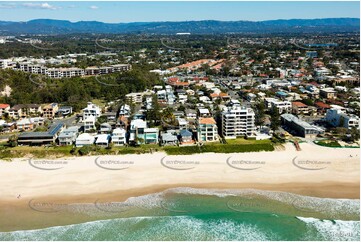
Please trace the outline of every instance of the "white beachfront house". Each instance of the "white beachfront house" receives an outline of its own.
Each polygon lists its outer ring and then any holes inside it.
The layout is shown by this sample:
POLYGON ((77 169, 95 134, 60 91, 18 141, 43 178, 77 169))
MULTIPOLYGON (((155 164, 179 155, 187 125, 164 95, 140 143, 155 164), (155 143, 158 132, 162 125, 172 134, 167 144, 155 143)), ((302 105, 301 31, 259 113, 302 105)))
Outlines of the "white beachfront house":
POLYGON ((95 137, 87 133, 82 133, 84 134, 80 134, 76 139, 76 143, 75 141, 76 147, 82 147, 87 145, 91 145, 94 144, 95 138, 95 137))
POLYGON ((126 142, 126 130, 121 128, 117 128, 113 130, 112 137, 112 142, 114 145, 115 146, 121 146, 125 144, 126 142))
POLYGON ((108 146, 110 142, 110 135, 108 134, 101 134, 99 135, 98 135, 96 140, 95 143, 97 145, 103 147, 108 147, 108 146))
POLYGON ((78 135, 79 127, 77 126, 73 126, 64 130, 60 133, 58 137, 59 141, 59 145, 71 145, 75 142, 78 135))
POLYGON ((158 143, 158 135, 159 131, 158 128, 148 128, 147 125, 146 121, 145 121, 141 119, 131 120, 130 130, 130 134, 129 141, 131 142, 143 144, 154 144, 158 143))

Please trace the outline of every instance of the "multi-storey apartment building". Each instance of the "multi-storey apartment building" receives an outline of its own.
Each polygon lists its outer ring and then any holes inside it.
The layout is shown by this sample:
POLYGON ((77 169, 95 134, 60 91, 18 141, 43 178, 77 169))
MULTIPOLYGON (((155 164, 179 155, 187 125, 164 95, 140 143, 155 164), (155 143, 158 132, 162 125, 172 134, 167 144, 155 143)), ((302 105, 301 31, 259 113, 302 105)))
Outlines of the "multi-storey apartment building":
POLYGON ((84 132, 92 131, 96 129, 95 122, 96 124, 96 117, 94 116, 88 116, 84 118, 82 122, 83 122, 84 128, 84 132))
POLYGON ((138 104, 142 103, 144 93, 142 92, 138 92, 140 93, 130 93, 125 96, 127 104, 128 103, 133 103, 138 104))
POLYGON ((96 117, 96 118, 100 116, 101 112, 101 111, 100 107, 99 107, 91 102, 88 102, 87 105, 87 107, 83 109, 83 119, 85 119, 90 116, 96 117))
MULTIPOLYGON (((69 78, 79 76, 89 75, 108 74, 115 72, 119 72, 131 70, 131 64, 122 64, 109 66, 97 67, 89 67, 85 69, 78 68, 74 67, 66 68, 47 68, 46 66, 39 64, 34 64, 30 62, 22 62, 18 64, 17 69, 26 72, 37 74, 41 74, 46 75, 52 78, 64 78, 62 77, 69 78)), ((0 60, 0 69, 7 68, 7 60, 0 60)))
POLYGON ((352 128, 354 127, 359 128, 359 118, 355 115, 349 115, 345 113, 341 110, 340 109, 332 108, 333 109, 329 109, 326 114, 326 121, 331 125, 335 127, 339 127, 340 126, 346 128, 352 128))
POLYGON ((48 119, 52 119, 56 116, 55 115, 58 111, 58 104, 56 103, 50 103, 52 104, 45 105, 42 110, 43 112, 43 117, 48 119))
POLYGON ((40 105, 36 104, 19 104, 14 106, 8 110, 9 115, 11 118, 18 119, 22 117, 25 117, 34 115, 34 116, 42 114, 42 109, 40 105))
POLYGON ((216 122, 213 117, 209 117, 205 118, 206 117, 200 117, 197 121, 197 137, 199 142, 211 142, 216 141, 219 139, 218 130, 216 123, 216 122))
POLYGON ((243 107, 236 105, 238 106, 233 106, 225 108, 222 113, 222 133, 225 138, 236 138, 240 136, 249 136, 253 134, 255 130, 255 115, 254 111, 250 108, 243 107))

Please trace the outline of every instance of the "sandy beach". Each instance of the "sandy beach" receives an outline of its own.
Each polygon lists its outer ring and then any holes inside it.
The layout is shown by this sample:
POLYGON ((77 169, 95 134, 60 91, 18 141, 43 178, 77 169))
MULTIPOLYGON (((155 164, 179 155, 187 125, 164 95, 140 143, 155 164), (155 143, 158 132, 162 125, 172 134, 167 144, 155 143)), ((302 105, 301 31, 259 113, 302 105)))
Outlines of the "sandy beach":
POLYGON ((294 145, 287 143, 284 150, 269 152, 246 153, 228 154, 200 154, 189 156, 168 156, 164 153, 159 153, 138 155, 70 157, 53 161, 42 159, 36 160, 20 159, 0 162, 1 206, 0 213, 9 216, 1 216, 0 225, 6 230, 5 224, 12 224, 8 221, 17 219, 11 217, 14 211, 27 211, 30 200, 64 202, 69 203, 92 202, 99 198, 109 201, 124 201, 128 198, 162 191, 169 188, 182 187, 226 189, 255 189, 290 192, 310 196, 319 197, 360 199, 359 148, 329 148, 307 143, 301 143, 301 151, 296 151, 294 145))

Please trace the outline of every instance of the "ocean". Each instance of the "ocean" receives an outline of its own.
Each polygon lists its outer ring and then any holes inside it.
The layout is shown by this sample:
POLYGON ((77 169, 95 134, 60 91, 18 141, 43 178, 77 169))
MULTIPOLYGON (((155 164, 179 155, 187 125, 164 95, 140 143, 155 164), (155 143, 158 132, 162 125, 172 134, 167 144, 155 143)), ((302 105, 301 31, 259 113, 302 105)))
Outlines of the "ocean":
POLYGON ((177 188, 138 197, 133 197, 124 202, 117 202, 98 200, 91 204, 69 204, 60 206, 29 203, 30 207, 38 212, 50 213, 59 216, 66 216, 71 214, 87 215, 90 222, 28 230, 5 232, 0 232, 0 240, 258 240, 318 240, 355 241, 360 239, 360 201, 353 199, 334 199, 309 197, 283 192, 279 192, 255 190, 224 190, 208 189, 177 188))

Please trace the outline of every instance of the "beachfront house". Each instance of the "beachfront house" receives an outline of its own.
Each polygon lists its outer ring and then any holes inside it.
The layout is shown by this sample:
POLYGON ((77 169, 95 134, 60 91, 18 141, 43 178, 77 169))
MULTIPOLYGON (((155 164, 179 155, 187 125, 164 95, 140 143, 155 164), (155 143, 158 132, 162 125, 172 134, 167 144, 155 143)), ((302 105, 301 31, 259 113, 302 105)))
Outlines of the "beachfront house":
POLYGON ((192 139, 193 135, 192 132, 188 131, 190 130, 184 129, 182 130, 181 130, 179 135, 180 137, 181 144, 192 143, 194 143, 193 138, 192 139))
POLYGON ((101 134, 97 136, 95 143, 97 146, 104 147, 108 147, 110 142, 110 135, 108 134, 101 134))
POLYGON ((59 145, 70 145, 74 144, 78 135, 79 129, 79 127, 77 126, 72 126, 66 129, 61 132, 60 133, 58 138, 59 142, 59 145))
POLYGON ((77 137, 75 142, 76 146, 77 147, 81 147, 94 144, 95 138, 94 136, 93 136, 88 133, 85 133, 81 134, 77 137))
POLYGON ((175 132, 171 130, 169 130, 166 132, 161 133, 160 138, 160 145, 165 146, 174 146, 178 145, 179 142, 177 136, 175 132))
POLYGON ((113 130, 111 141, 114 145, 115 146, 121 146, 125 144, 126 144, 126 130, 121 128, 117 128, 113 130))
POLYGON ((141 119, 135 119, 137 120, 132 120, 130 126, 130 134, 129 141, 130 143, 139 144, 154 144, 158 143, 158 135, 159 131, 158 128, 148 128, 147 125, 146 121, 145 121, 141 119))

